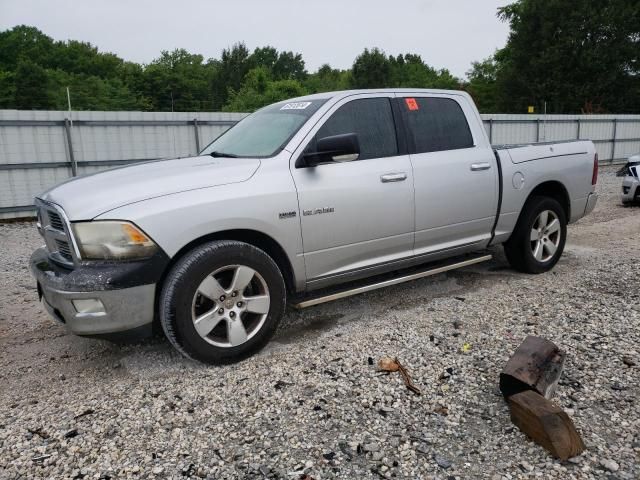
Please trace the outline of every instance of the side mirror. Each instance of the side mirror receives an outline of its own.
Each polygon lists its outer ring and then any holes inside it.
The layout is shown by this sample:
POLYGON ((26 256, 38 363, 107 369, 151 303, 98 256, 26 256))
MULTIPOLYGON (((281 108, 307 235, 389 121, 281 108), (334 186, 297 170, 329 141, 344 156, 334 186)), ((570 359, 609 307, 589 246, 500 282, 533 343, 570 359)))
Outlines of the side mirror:
POLYGON ((360 150, 358 136, 354 133, 348 133, 318 139, 316 143, 316 151, 306 153, 299 159, 303 162, 297 162, 296 166, 314 166, 322 163, 335 162, 345 162, 357 160, 359 158, 360 150))

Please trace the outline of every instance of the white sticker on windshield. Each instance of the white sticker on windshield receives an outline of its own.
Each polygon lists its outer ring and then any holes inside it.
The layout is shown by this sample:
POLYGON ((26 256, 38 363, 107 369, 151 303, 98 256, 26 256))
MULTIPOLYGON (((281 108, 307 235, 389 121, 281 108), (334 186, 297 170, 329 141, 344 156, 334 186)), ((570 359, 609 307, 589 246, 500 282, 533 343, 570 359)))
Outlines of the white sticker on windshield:
POLYGON ((296 102, 294 103, 288 103, 283 106, 280 110, 299 110, 306 109, 313 102, 296 102))

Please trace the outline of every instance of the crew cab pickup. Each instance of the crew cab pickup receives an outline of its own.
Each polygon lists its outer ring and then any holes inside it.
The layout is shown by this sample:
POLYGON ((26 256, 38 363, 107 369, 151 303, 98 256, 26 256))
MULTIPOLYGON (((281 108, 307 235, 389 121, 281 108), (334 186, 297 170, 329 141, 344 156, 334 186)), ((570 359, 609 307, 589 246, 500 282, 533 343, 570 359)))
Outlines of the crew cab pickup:
POLYGON ((54 187, 37 198, 38 227, 47 245, 33 253, 30 264, 43 303, 48 312, 76 335, 107 337, 147 333, 159 324, 170 342, 185 355, 209 363, 237 360, 260 349, 274 333, 288 302, 301 307, 485 260, 488 247, 503 243, 509 263, 521 272, 539 273, 551 270, 563 252, 568 226, 590 212, 596 204, 597 155, 590 141, 492 147, 472 99, 464 92, 411 89, 384 89, 323 93, 276 103, 247 116, 194 157, 147 162, 78 178, 54 187))

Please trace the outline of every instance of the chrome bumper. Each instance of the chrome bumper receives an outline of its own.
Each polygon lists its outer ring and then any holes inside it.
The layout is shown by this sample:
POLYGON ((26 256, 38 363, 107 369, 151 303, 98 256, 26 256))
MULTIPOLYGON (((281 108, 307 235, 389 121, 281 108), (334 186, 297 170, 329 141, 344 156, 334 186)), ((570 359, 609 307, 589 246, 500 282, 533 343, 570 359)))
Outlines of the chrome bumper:
POLYGON ((155 283, 107 290, 101 288, 109 287, 107 278, 107 285, 96 285, 90 289, 90 278, 87 274, 81 275, 73 275, 78 280, 76 284, 68 278, 72 275, 64 275, 44 259, 47 250, 39 249, 31 256, 30 269, 37 281, 39 297, 46 311, 56 320, 62 324, 72 333, 84 336, 110 336, 135 331, 137 336, 148 329, 150 335, 154 316, 155 283))

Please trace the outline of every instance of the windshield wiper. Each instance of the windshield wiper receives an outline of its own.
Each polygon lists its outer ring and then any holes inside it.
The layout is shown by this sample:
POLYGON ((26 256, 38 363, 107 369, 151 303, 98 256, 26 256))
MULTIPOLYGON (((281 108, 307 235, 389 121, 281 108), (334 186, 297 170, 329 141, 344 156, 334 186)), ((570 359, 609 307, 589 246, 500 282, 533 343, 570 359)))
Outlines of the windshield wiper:
POLYGON ((210 157, 211 156, 215 158, 238 158, 239 156, 234 154, 216 151, 214 151, 210 153, 210 157))

